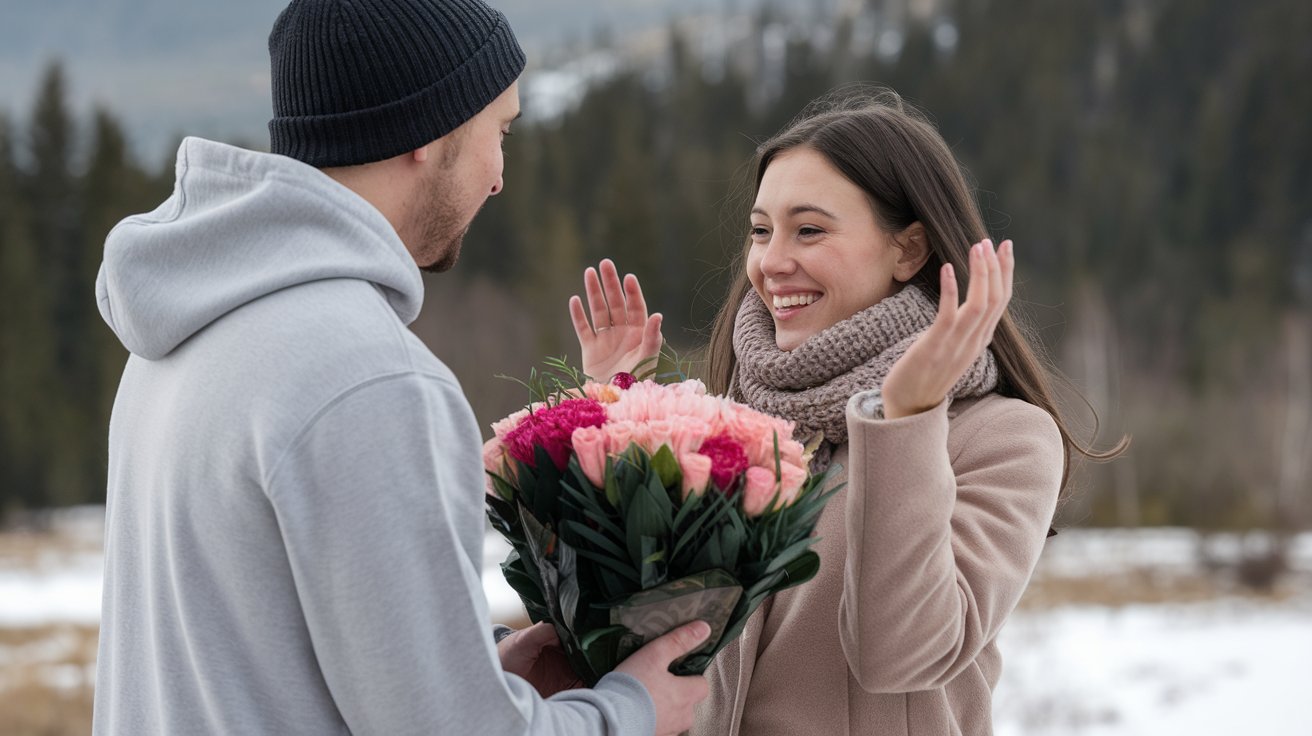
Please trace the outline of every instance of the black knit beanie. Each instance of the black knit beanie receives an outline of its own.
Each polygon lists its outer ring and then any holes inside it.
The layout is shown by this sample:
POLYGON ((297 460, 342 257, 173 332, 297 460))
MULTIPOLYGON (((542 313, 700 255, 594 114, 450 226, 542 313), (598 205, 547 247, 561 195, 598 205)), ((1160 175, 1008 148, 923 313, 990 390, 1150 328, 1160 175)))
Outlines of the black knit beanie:
POLYGON ((271 150, 317 167, 356 165, 387 159, 421 147, 450 132, 482 110, 512 84, 525 68, 525 57, 504 15, 479 0, 293 0, 275 22, 269 41, 274 118, 269 122, 271 150))

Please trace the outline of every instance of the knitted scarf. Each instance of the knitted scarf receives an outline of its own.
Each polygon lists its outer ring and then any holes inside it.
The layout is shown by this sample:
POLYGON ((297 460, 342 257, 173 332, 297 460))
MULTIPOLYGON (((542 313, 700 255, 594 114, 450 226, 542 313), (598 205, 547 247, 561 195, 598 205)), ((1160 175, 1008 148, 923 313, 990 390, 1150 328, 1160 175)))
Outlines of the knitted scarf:
MULTIPOLYGON (((932 324, 937 314, 937 304, 918 287, 908 285, 897 293, 815 335, 790 352, 777 348, 774 321, 769 309, 754 290, 750 290, 736 316, 733 343, 737 359, 732 396, 758 410, 797 422, 795 437, 804 442, 818 434, 824 438, 811 469, 818 472, 827 466, 833 448, 847 441, 846 404, 851 397, 861 391, 880 388, 890 369, 920 334, 932 324)), ((998 382, 998 367, 992 351, 986 349, 949 392, 949 398, 981 396, 993 390, 998 382)))

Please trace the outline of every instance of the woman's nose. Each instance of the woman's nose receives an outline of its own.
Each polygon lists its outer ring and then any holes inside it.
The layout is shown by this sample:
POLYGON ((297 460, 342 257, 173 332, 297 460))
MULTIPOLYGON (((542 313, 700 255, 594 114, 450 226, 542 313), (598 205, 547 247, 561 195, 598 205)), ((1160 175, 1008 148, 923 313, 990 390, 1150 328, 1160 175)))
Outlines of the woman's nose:
POLYGON ((761 261, 761 269, 766 275, 785 274, 791 273, 795 268, 795 263, 790 252, 789 246, 785 239, 775 233, 767 244, 766 249, 761 261))

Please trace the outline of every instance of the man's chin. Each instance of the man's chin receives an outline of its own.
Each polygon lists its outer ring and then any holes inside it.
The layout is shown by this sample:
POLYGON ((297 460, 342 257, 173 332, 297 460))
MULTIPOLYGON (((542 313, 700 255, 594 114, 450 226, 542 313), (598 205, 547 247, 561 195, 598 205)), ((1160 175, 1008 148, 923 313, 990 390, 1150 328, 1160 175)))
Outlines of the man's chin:
POLYGON ((458 261, 463 243, 464 231, 455 239, 445 248, 441 251, 441 255, 434 261, 428 264, 419 266, 421 271, 434 274, 446 272, 454 268, 458 261))
POLYGON ((458 254, 451 256, 445 256, 437 261, 427 265, 423 265, 419 266, 420 270, 426 273, 435 274, 443 273, 452 269, 458 261, 458 254))

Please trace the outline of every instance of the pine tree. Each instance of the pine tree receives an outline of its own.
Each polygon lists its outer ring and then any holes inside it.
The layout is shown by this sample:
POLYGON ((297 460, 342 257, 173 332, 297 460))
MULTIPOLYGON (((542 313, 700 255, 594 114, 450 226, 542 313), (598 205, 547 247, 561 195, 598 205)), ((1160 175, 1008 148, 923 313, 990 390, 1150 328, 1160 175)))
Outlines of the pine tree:
POLYGON ((0 516, 14 508, 32 508, 44 505, 51 495, 49 467, 54 459, 50 443, 54 436, 50 402, 56 385, 52 379, 54 360, 48 289, 41 278, 44 259, 29 234, 28 211, 20 196, 21 176, 14 164, 13 137, 8 119, 0 117, 0 516))
POLYGON ((119 124, 108 111, 102 108, 93 113, 90 161, 82 185, 84 234, 78 262, 78 281, 88 289, 82 302, 88 320, 83 335, 87 354, 85 403, 78 408, 86 423, 85 440, 81 455, 86 483, 81 489, 84 501, 101 500, 106 486, 107 436, 112 404, 128 353, 99 315, 95 302, 93 285, 102 259, 104 241, 112 227, 127 214, 150 207, 158 195, 148 176, 129 159, 126 139, 119 124))

